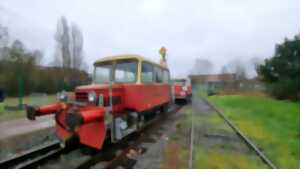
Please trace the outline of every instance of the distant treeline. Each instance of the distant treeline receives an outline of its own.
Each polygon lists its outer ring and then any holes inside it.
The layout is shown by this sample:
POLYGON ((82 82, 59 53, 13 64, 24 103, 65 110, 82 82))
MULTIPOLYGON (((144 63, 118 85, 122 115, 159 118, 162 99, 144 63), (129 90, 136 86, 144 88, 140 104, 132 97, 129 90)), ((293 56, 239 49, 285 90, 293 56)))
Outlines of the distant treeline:
POLYGON ((9 62, 1 61, 0 64, 0 82, 1 86, 4 90, 7 95, 14 96, 19 95, 20 89, 25 95, 34 92, 49 93, 55 93, 59 91, 63 90, 72 91, 76 86, 89 83, 90 79, 87 73, 83 71, 75 69, 71 69, 58 67, 46 67, 34 66, 27 63, 21 64, 13 62, 9 62))
POLYGON ((54 54, 52 60, 50 57, 48 60, 52 61, 51 66, 42 66, 41 62, 43 58, 43 52, 39 50, 30 50, 26 48, 22 41, 18 40, 14 40, 11 44, 8 28, 0 24, 0 89, 4 89, 5 94, 9 96, 16 96, 20 94, 26 95, 35 92, 39 92, 51 94, 63 90, 72 91, 76 86, 90 83, 91 79, 89 78, 88 73, 83 70, 88 70, 88 67, 85 62, 83 48, 83 35, 78 26, 74 22, 71 26, 63 15, 58 21, 57 25, 57 29, 54 35, 54 39, 56 43, 54 54))
POLYGON ((0 88, 4 89, 5 94, 11 96, 16 96, 20 94, 19 92, 21 92, 25 95, 29 94, 33 92, 48 93, 48 94, 55 93, 59 91, 64 90, 71 91, 77 86, 89 83, 90 79, 87 73, 83 71, 75 69, 56 67, 44 67, 36 66, 29 62, 22 63, 6 61, 0 61, 0 88))
POLYGON ((38 50, 27 50, 20 40, 16 40, 10 45, 8 44, 3 47, 0 47, 0 88, 4 90, 6 96, 11 96, 26 95, 35 92, 47 93, 49 94, 58 92, 62 90, 66 90, 69 91, 73 90, 76 86, 90 83, 90 79, 87 72, 76 67, 55 65, 51 66, 41 66, 41 61, 43 57, 43 53, 38 50))

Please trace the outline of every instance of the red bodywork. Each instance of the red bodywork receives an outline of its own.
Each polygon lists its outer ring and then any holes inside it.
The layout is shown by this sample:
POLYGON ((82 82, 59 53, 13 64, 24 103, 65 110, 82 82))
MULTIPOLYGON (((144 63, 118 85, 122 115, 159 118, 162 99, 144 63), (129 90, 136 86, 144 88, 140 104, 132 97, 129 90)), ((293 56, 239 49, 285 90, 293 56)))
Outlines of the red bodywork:
POLYGON ((189 96, 192 96, 192 85, 187 85, 187 92, 189 96))
POLYGON ((192 96, 192 89, 191 85, 184 86, 184 85, 179 83, 175 83, 174 85, 175 91, 175 99, 183 99, 185 100, 192 96))
MULTIPOLYGON (((56 114, 56 132, 59 138, 65 141, 75 135, 79 137, 80 143, 94 148, 101 149, 105 139, 107 136, 105 121, 105 108, 90 104, 88 104, 88 93, 94 91, 98 97, 101 93, 104 98, 104 106, 107 107, 110 105, 109 100, 109 85, 101 84, 103 85, 93 84, 95 85, 82 86, 75 89, 75 100, 82 103, 87 103, 87 105, 82 106, 71 103, 58 103, 41 107, 36 110, 36 115, 44 115, 54 113, 56 114), (73 121, 69 123, 75 123, 75 127, 70 129, 70 125, 66 121, 66 116, 70 116, 71 113, 73 121)), ((139 84, 131 83, 125 84, 113 84, 112 89, 112 113, 114 117, 123 115, 129 111, 134 111, 140 113, 158 106, 160 106, 170 102, 171 96, 170 89, 170 85, 161 83, 161 84, 156 83, 150 84, 139 84)))

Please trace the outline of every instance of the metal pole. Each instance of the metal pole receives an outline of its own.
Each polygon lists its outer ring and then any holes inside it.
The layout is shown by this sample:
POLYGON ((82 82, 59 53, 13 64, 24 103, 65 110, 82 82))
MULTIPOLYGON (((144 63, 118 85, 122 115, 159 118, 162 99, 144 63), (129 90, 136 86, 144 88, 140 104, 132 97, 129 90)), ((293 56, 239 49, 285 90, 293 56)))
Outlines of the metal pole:
POLYGON ((115 139, 115 121, 113 115, 113 102, 112 104, 113 100, 112 98, 113 92, 112 86, 113 84, 112 85, 113 81, 112 83, 113 77, 113 67, 111 70, 109 82, 109 110, 108 112, 111 120, 110 124, 111 128, 110 131, 111 129, 111 138, 112 142, 113 142, 117 141, 115 139))
POLYGON ((19 105, 18 103, 19 109, 22 109, 23 105, 23 97, 24 93, 23 89, 24 91, 23 84, 23 80, 21 74, 19 74, 18 79, 18 87, 19 101, 19 105))

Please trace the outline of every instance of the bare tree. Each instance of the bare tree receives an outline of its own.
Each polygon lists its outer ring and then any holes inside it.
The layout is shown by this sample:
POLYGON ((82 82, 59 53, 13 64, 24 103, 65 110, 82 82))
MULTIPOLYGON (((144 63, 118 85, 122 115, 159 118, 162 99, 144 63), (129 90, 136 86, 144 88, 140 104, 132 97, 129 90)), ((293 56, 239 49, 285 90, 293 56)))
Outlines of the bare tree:
POLYGON ((233 59, 235 60, 231 60, 228 65, 229 70, 230 69, 229 71, 236 74, 236 78, 239 80, 243 80, 247 79, 247 77, 246 66, 238 59, 233 59))
POLYGON ((54 52, 54 59, 50 64, 51 66, 55 66, 62 67, 62 55, 61 48, 59 44, 56 44, 56 46, 54 52))
POLYGON ((9 54, 10 55, 9 58, 10 60, 15 61, 23 62, 25 60, 24 56, 25 58, 25 48, 23 42, 19 41, 21 40, 16 40, 12 43, 11 48, 9 54))
POLYGON ((83 52, 83 35, 78 26, 74 23, 73 22, 71 29, 71 33, 72 41, 71 45, 72 51, 72 67, 77 69, 81 69, 83 64, 84 59, 83 52))
POLYGON ((252 57, 250 60, 251 65, 254 67, 255 70, 259 65, 263 64, 264 60, 258 57, 252 57))
POLYGON ((41 61, 42 61, 44 55, 42 51, 38 50, 34 50, 32 53, 32 55, 34 58, 35 62, 37 65, 41 65, 41 61))
POLYGON ((12 44, 11 48, 14 49, 18 50, 22 50, 23 51, 24 50, 24 46, 23 42, 19 40, 15 40, 12 44))
MULTIPOLYGON (((59 20, 57 24, 57 30, 55 35, 55 39, 57 43, 57 50, 60 50, 61 55, 62 59, 61 58, 62 64, 62 66, 66 68, 67 66, 67 68, 71 67, 71 62, 70 45, 70 40, 69 27, 67 21, 67 20, 63 15, 59 20)), ((57 55, 60 52, 56 52, 57 55)))
POLYGON ((201 59, 197 58, 195 61, 194 65, 192 69, 192 74, 212 74, 214 70, 214 66, 213 63, 206 59, 201 59))
POLYGON ((9 36, 7 27, 5 27, 1 25, 0 26, 0 48, 2 48, 7 47, 9 39, 9 36))
POLYGON ((7 27, 5 27, 1 25, 0 26, 0 60, 5 59, 8 57, 8 48, 9 36, 7 27))
POLYGON ((224 65, 223 67, 222 65, 221 72, 219 73, 224 74, 230 73, 229 72, 227 66, 224 65))

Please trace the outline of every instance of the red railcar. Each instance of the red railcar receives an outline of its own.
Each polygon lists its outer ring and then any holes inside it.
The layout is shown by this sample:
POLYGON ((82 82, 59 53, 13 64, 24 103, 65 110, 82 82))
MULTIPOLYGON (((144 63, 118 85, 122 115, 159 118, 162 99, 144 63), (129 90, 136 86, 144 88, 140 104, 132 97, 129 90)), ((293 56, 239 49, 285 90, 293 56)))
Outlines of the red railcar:
POLYGON ((191 99, 192 95, 192 87, 190 83, 189 84, 189 80, 185 79, 174 79, 173 82, 174 87, 175 91, 175 101, 181 101, 179 100, 189 101, 191 99))
POLYGON ((171 87, 169 83, 169 71, 167 67, 157 64, 137 55, 120 55, 105 58, 95 62, 94 67, 94 71, 93 84, 85 86, 80 86, 75 89, 75 100, 70 100, 65 92, 59 94, 59 102, 49 105, 38 107, 27 106, 27 117, 33 120, 37 116, 49 114, 55 114, 56 126, 56 132, 59 138, 65 143, 75 138, 79 139, 80 143, 97 149, 101 149, 105 139, 109 138, 113 142, 119 141, 127 135, 140 129, 144 124, 152 119, 162 111, 166 111, 171 101, 171 87))

